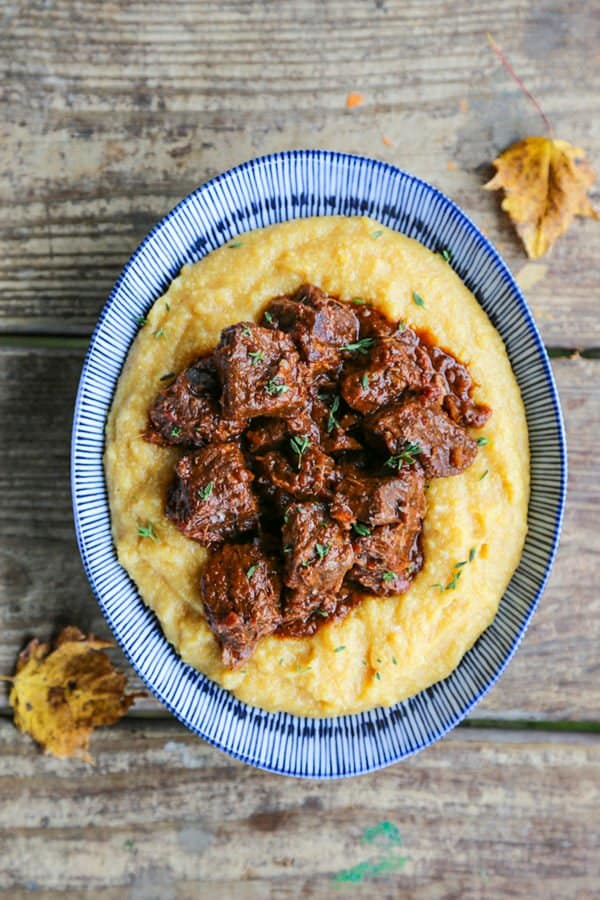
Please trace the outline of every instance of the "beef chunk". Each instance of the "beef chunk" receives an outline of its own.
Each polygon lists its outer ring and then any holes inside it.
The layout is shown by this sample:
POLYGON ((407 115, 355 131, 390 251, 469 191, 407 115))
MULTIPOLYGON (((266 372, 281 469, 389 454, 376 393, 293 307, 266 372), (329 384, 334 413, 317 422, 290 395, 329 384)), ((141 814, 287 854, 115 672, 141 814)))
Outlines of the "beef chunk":
POLYGON ((292 436, 287 443, 285 452, 270 451, 255 458, 255 467, 258 474, 258 484, 270 494, 281 492, 286 495, 301 500, 315 498, 327 498, 331 496, 334 481, 335 465, 333 459, 323 452, 317 443, 301 436, 292 436))
MULTIPOLYGON (((360 303, 354 305, 354 312, 359 321, 360 333, 360 338, 373 338, 390 337, 397 333, 399 327, 398 323, 392 321, 377 309, 369 305, 360 303)), ((400 331, 404 328, 404 323, 401 324, 400 331)))
POLYGON ((252 426, 247 430, 245 434, 248 450, 252 453, 264 453, 271 450, 277 449, 288 439, 289 435, 287 421, 284 419, 270 418, 259 418, 253 422, 252 426))
POLYGON ((258 543, 248 544, 225 544, 211 554, 201 575, 201 592, 205 614, 209 625, 221 645, 223 664, 229 668, 238 667, 252 654, 260 638, 274 632, 281 622, 280 603, 281 585, 277 562, 273 557, 266 555, 258 543))
POLYGON ((242 433, 247 425, 247 419, 235 415, 230 418, 222 416, 220 405, 221 386, 211 356, 201 358, 183 372, 158 395, 150 410, 148 424, 144 436, 146 440, 163 445, 204 446, 209 443, 226 441, 242 433))
POLYGON ((359 327, 358 321, 351 307, 331 298, 314 286, 304 285, 290 298, 286 297, 276 298, 268 307, 266 320, 279 329, 288 333, 299 348, 304 361, 310 365, 311 375, 334 370, 340 365, 341 359, 340 352, 341 347, 356 340, 359 327))
POLYGON ((218 542, 253 529, 258 522, 258 504, 251 487, 254 476, 246 467, 243 454, 237 444, 226 443, 211 445, 191 455, 183 456, 176 465, 176 479, 167 496, 166 514, 184 535, 207 544, 218 542))
POLYGON ((364 366, 357 361, 356 366, 349 370, 341 382, 341 393, 348 405, 362 414, 367 415, 397 399, 406 388, 417 389, 426 385, 429 380, 432 367, 429 357, 414 332, 407 328, 403 332, 392 337, 377 340, 370 351, 368 363, 364 366))
POLYGON ((461 426, 479 428, 483 426, 491 414, 491 410, 488 406, 476 404, 471 398, 472 380, 467 368, 453 356, 440 348, 435 346, 429 346, 427 350, 437 376, 443 387, 443 396, 441 402, 446 413, 455 422, 461 426))
POLYGON ((355 557, 355 563, 348 576, 350 581, 356 582, 376 596, 383 596, 401 593, 407 590, 411 580, 422 567, 423 560, 418 541, 421 525, 421 519, 411 515, 409 522, 398 524, 381 526, 372 530, 369 535, 356 538, 353 542, 355 557))
POLYGON ((240 323, 224 330, 215 353, 215 364, 223 386, 222 403, 224 412, 228 415, 251 417, 283 417, 291 415, 305 406, 307 397, 306 374, 300 363, 299 355, 291 339, 281 331, 264 328, 251 323, 240 323))
POLYGON ((368 418, 364 423, 365 433, 375 446, 384 445, 392 456, 397 456, 398 467, 404 462, 418 461, 428 478, 449 476, 461 473, 471 465, 477 453, 477 444, 466 432, 452 421, 443 411, 423 405, 417 398, 403 403, 393 403, 368 418), (408 446, 410 453, 402 459, 408 446))
POLYGON ((359 534, 372 527, 415 520, 420 522, 424 512, 424 477, 421 469, 416 467, 402 468, 397 474, 388 477, 367 474, 359 469, 349 467, 338 485, 330 510, 331 516, 346 527, 354 526, 354 532, 359 534))
POLYGON ((349 451, 360 450, 362 446, 355 436, 348 433, 350 429, 356 428, 359 423, 358 417, 344 411, 339 395, 335 394, 325 395, 321 394, 313 400, 311 411, 311 417, 318 427, 320 444, 326 453, 339 453, 349 451))
POLYGON ((306 622, 320 612, 326 616, 333 614, 337 603, 336 593, 340 590, 344 576, 352 565, 354 556, 350 540, 338 524, 330 519, 323 504, 313 502, 293 505, 287 512, 283 530, 284 558, 284 582, 287 588, 283 614, 285 623, 306 622))

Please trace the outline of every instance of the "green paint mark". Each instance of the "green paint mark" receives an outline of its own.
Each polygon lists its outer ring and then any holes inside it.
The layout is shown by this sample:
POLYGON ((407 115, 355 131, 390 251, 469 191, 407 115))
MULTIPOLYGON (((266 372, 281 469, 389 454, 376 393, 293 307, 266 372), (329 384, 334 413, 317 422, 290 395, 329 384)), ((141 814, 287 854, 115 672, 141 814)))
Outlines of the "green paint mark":
POLYGON ((402 856, 390 856, 378 862, 374 862, 366 861, 358 864, 350 869, 342 870, 333 877, 334 883, 360 883, 366 879, 393 872, 402 869, 406 863, 408 857, 402 856))
POLYGON ((402 842, 402 838, 398 828, 392 822, 384 820, 366 829, 362 836, 362 842, 372 845, 377 854, 375 858, 358 863, 354 866, 336 873, 333 877, 333 881, 337 883, 360 883, 367 879, 387 874, 402 869, 407 861, 407 857, 398 854, 398 849, 402 842))
POLYGON ((392 823, 388 821, 381 821, 381 822, 365 830, 363 834, 363 842, 368 843, 372 843, 379 838, 385 838, 387 843, 397 845, 402 844, 402 839, 398 828, 392 823))

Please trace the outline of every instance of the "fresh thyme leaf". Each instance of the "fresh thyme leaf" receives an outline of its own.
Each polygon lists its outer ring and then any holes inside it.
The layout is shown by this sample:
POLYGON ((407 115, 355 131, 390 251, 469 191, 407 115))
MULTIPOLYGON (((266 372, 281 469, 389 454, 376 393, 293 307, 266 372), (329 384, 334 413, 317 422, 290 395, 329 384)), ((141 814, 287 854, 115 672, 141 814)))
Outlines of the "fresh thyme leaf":
POLYGON ((445 588, 443 584, 439 583, 434 583, 436 584, 431 585, 431 587, 437 589, 441 592, 444 591, 445 588))
POLYGON ((468 561, 472 562, 475 557, 477 552, 476 547, 472 547, 469 552, 468 561))
POLYGON ((365 299, 361 297, 355 297, 351 299, 351 302, 357 304, 362 304, 367 303, 365 299))
POLYGON ((397 665, 397 660, 395 656, 392 656, 392 663, 395 665, 397 665))
POLYGON ((326 430, 328 434, 332 432, 339 424, 336 418, 335 419, 335 414, 338 410, 340 405, 340 398, 336 395, 333 400, 330 410, 326 426, 326 430))
POLYGON ((276 378, 272 378, 268 383, 266 387, 267 393, 272 396, 277 396, 289 391, 289 386, 286 385, 276 380, 276 378))
POLYGON ((168 313, 169 312, 170 312, 171 307, 168 301, 165 301, 165 307, 168 313))
POLYGON ((400 320, 397 324, 397 331, 398 333, 402 333, 407 328, 406 323, 404 320, 400 320))
POLYGON ((211 496, 213 488, 213 484, 212 481, 206 484, 203 488, 197 491, 198 498, 203 501, 207 500, 209 496, 211 496))
POLYGON ((264 315, 264 319, 270 324, 274 323, 273 322, 273 317, 271 313, 267 310, 266 310, 263 315, 264 315))
POLYGON ((458 582, 462 574, 462 569, 458 569, 455 573, 452 579, 445 586, 444 590, 455 590, 458 584, 458 582))
POLYGON ((252 364, 256 367, 260 362, 264 362, 265 358, 263 351, 248 351, 248 355, 252 360, 252 364))
POLYGON ((166 337, 168 336, 166 330, 161 327, 158 328, 158 329, 153 332, 153 336, 158 339, 162 337, 166 337))
POLYGON ((369 375, 368 373, 364 373, 361 378, 361 384, 363 388, 363 389, 367 390, 369 387, 369 375))
POLYGON ((455 569, 461 568, 467 564, 467 560, 463 560, 456 563, 454 566, 455 569))
POLYGON ((146 325, 148 320, 145 316, 140 316, 136 318, 136 324, 140 327, 142 327, 146 325))
POLYGON ((372 239, 377 239, 382 236, 384 232, 383 229, 381 229, 374 231, 371 235, 372 239))
POLYGON ((379 671, 375 672, 375 674, 376 680, 381 680, 381 675, 379 671))
POLYGON ((320 561, 326 557, 329 552, 330 548, 330 544, 325 544, 315 543, 315 549, 320 561))
POLYGON ((158 538, 154 532, 153 523, 149 521, 146 526, 142 526, 138 527, 138 535, 141 537, 150 539, 157 544, 158 538))
POLYGON ((170 435, 173 437, 179 437, 181 433, 181 428, 178 426, 174 426, 171 430, 170 435))
POLYGON ((368 337, 345 345, 341 347, 342 350, 347 351, 356 351, 364 355, 366 355, 374 343, 374 339, 368 337))
POLYGON ((173 372, 169 372, 164 375, 159 379, 161 382, 175 378, 175 373, 173 372))
POLYGON ((397 578, 397 573, 391 570, 387 570, 383 572, 382 578, 384 582, 389 583, 393 581, 397 578))
POLYGON ((371 533, 371 529, 363 523, 359 522, 355 522, 352 526, 353 530, 360 536, 369 536, 371 533))
POLYGON ((408 442, 398 454, 390 456, 384 465, 391 468, 401 469, 403 464, 411 465, 415 463, 415 457, 422 453, 422 447, 417 443, 408 442))
POLYGON ((227 245, 229 249, 236 249, 242 246, 244 242, 240 241, 236 241, 227 245))
POLYGON ((310 440, 308 436, 303 436, 295 435, 290 440, 290 446, 293 452, 298 455, 298 460, 297 464, 299 470, 301 467, 302 457, 306 452, 310 444, 310 440))
POLYGON ((418 306, 424 308, 425 308, 425 302, 422 296, 416 292, 413 291, 413 295, 412 295, 414 303, 418 306))
POLYGON ((485 446, 489 444, 489 440, 486 436, 481 436, 476 439, 477 446, 485 446))
POLYGON ((440 251, 440 254, 444 260, 448 263, 451 263, 452 259, 452 255, 451 251, 446 248, 444 248, 440 251))
POLYGON ((340 645, 334 649, 334 652, 337 653, 344 651, 346 648, 346 646, 344 645, 340 645))
POLYGON ((284 545, 283 552, 285 553, 289 553, 293 551, 293 546, 291 545, 286 545, 285 547, 284 545))
POLYGON ((488 474, 489 473, 489 469, 486 469, 483 474, 482 474, 478 480, 480 481, 484 479, 488 474))
POLYGON ((252 332, 251 329, 248 324, 244 324, 242 327, 241 331, 242 335, 247 336, 251 336, 252 332))
POLYGON ((256 564, 252 564, 248 569, 246 573, 246 576, 249 581, 252 578, 256 571, 258 567, 258 565, 256 564))

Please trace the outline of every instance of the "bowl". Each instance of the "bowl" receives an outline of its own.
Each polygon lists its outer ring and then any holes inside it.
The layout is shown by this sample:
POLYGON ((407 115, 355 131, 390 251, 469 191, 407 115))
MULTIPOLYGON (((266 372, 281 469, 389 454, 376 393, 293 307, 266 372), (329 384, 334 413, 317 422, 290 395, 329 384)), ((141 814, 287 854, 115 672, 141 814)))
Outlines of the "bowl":
POLYGON ((207 741, 246 763, 275 772, 299 777, 332 778, 364 773, 400 761, 438 740, 468 714, 498 679, 522 638, 547 581, 558 542, 565 498, 566 454, 561 412, 549 361, 529 309, 507 267, 489 241, 452 201, 423 181, 385 162, 336 152, 301 150, 268 155, 245 163, 211 180, 186 197, 150 232, 126 264, 100 316, 85 359, 75 405, 71 457, 71 478, 76 535, 86 573, 105 618, 134 669, 154 694, 184 725, 207 741), (137 330, 136 318, 144 315, 185 264, 196 261, 240 233, 290 219, 324 214, 367 215, 435 250, 450 249, 452 266, 479 302, 503 338, 525 404, 531 452, 531 490, 527 536, 521 560, 500 603, 496 617, 448 678, 395 706, 337 718, 309 719, 250 707, 183 662, 161 632, 160 625, 117 560, 110 529, 110 517, 103 471, 104 427, 119 374, 137 330))

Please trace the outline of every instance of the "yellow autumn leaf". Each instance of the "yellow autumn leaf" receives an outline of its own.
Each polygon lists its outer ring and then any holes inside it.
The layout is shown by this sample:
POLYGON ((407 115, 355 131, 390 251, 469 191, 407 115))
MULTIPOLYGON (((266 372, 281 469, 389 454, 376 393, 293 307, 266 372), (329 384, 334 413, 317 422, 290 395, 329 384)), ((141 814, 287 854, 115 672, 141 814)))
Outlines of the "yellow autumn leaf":
POLYGON ((597 177, 583 151, 567 142, 546 137, 528 137, 516 143, 503 152, 494 162, 497 171, 493 179, 484 186, 488 189, 505 189, 502 207, 511 218, 530 258, 537 258, 545 254, 559 236, 567 230, 576 215, 599 219, 586 194, 597 177))
POLYGON ((48 752, 62 758, 75 756, 92 763, 88 750, 90 734, 94 728, 117 721, 141 694, 124 694, 127 676, 116 671, 107 655, 100 651, 112 645, 108 641, 84 634, 76 627, 65 627, 52 645, 33 638, 19 656, 8 702, 14 710, 14 722, 19 729, 29 734, 48 752))

